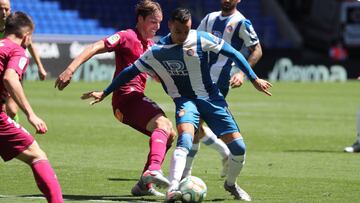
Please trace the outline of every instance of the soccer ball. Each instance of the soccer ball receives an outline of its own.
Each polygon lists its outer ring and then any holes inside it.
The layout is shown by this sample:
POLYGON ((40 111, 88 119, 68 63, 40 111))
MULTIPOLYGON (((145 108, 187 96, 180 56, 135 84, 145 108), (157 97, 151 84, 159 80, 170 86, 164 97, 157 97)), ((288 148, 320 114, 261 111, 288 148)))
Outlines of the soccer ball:
POLYGON ((181 181, 179 185, 179 190, 181 191, 182 195, 182 202, 187 203, 198 203, 202 202, 205 198, 207 193, 207 187, 205 183, 199 178, 194 176, 191 176, 187 177, 182 180, 181 181))

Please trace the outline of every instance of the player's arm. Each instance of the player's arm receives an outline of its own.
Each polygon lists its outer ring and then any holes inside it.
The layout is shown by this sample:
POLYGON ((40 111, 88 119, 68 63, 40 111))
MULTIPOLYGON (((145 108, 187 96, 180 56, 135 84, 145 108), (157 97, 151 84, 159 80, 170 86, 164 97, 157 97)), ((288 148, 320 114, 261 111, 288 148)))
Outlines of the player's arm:
POLYGON ((232 59, 240 70, 248 77, 256 89, 265 93, 271 97, 271 93, 267 90, 272 86, 272 84, 265 80, 263 80, 257 77, 257 76, 247 61, 241 53, 235 50, 232 46, 225 42, 224 42, 219 53, 224 55, 232 59))
POLYGON ((102 101, 104 98, 115 90, 129 82, 132 79, 136 76, 141 73, 139 69, 134 65, 132 65, 127 67, 117 75, 108 87, 102 91, 93 91, 85 93, 82 95, 81 99, 86 99, 93 98, 94 100, 90 102, 90 104, 94 104, 102 101))
MULTIPOLYGON (((250 20, 245 20, 242 24, 240 29, 239 30, 239 38, 243 40, 250 53, 247 59, 248 62, 252 68, 255 66, 262 56, 262 49, 257 35, 250 20)), ((236 73, 231 77, 230 84, 232 88, 240 87, 243 84, 245 75, 243 72, 239 71, 240 72, 236 73)))
POLYGON ((42 63, 38 53, 33 45, 33 43, 30 43, 29 47, 28 45, 28 49, 31 55, 38 67, 38 73, 40 80, 45 80, 47 75, 47 73, 42 63))
POLYGON ((248 47, 251 53, 250 54, 247 60, 250 66, 253 67, 256 65, 261 58, 262 56, 262 48, 260 44, 261 43, 256 43, 258 44, 248 47))
POLYGON ((20 107, 27 117, 29 121, 35 128, 37 133, 46 133, 47 131, 47 127, 44 121, 37 117, 32 108, 26 97, 19 79, 19 76, 14 69, 9 68, 5 71, 3 80, 5 87, 9 93, 10 95, 15 101, 19 107, 20 107))
MULTIPOLYGON (((251 51, 249 52, 251 52, 247 60, 247 61, 251 67, 254 67, 262 56, 262 49, 260 43, 256 43, 258 44, 253 45, 247 48, 251 51)), ((230 80, 230 84, 232 88, 236 88, 241 86, 244 82, 245 75, 241 70, 233 75, 232 76, 230 80)))
POLYGON ((55 89, 56 87, 60 90, 62 90, 69 84, 74 72, 79 68, 81 64, 82 64, 88 60, 95 55, 98 54, 107 52, 107 49, 103 40, 100 40, 95 43, 87 47, 80 55, 76 57, 64 71, 60 74, 55 82, 55 89))

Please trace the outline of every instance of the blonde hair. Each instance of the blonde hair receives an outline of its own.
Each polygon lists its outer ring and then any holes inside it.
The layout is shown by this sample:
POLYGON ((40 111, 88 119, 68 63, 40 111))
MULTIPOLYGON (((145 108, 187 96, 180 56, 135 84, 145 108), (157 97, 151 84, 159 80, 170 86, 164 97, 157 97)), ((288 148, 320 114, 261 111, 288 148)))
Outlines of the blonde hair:
POLYGON ((153 13, 158 12, 162 13, 162 11, 161 7, 159 3, 151 0, 142 0, 136 5, 135 9, 136 15, 136 21, 140 15, 141 16, 144 18, 145 18, 150 15, 155 14, 153 13))

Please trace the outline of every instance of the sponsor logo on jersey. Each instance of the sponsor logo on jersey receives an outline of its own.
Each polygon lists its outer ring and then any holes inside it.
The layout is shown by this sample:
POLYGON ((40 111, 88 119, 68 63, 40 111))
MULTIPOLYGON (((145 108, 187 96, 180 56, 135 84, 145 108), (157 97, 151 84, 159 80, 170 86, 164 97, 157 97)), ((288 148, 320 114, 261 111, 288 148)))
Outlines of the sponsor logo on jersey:
POLYGON ((219 38, 222 38, 222 32, 214 30, 212 32, 213 35, 219 38))
POLYGON ((107 41, 112 45, 119 41, 120 39, 120 35, 116 33, 116 34, 113 35, 107 38, 107 41))
POLYGON ((172 76, 187 76, 189 74, 186 68, 185 69, 185 65, 182 61, 176 60, 167 60, 162 62, 168 73, 172 76))
POLYGON ((27 58, 25 57, 21 57, 18 64, 18 66, 22 71, 24 69, 27 63, 27 58))

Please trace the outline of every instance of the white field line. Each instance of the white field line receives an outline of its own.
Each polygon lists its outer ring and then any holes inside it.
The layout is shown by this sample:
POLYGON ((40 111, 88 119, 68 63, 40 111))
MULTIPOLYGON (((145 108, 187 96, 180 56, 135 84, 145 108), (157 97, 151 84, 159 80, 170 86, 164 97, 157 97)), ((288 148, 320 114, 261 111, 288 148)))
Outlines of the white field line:
MULTIPOLYGON (((43 197, 27 197, 11 195, 1 195, 0 193, 0 201, 1 199, 1 198, 8 199, 22 198, 25 199, 41 199, 45 200, 45 198, 43 197)), ((78 200, 79 203, 80 202, 101 202, 105 203, 112 202, 121 202, 118 200, 93 200, 89 199, 91 200, 78 200)), ((129 203, 133 202, 142 203, 140 202, 155 203, 157 202, 140 201, 120 201, 123 202, 129 203)), ((72 199, 68 199, 64 198, 65 201, 77 201, 77 200, 72 199)))

